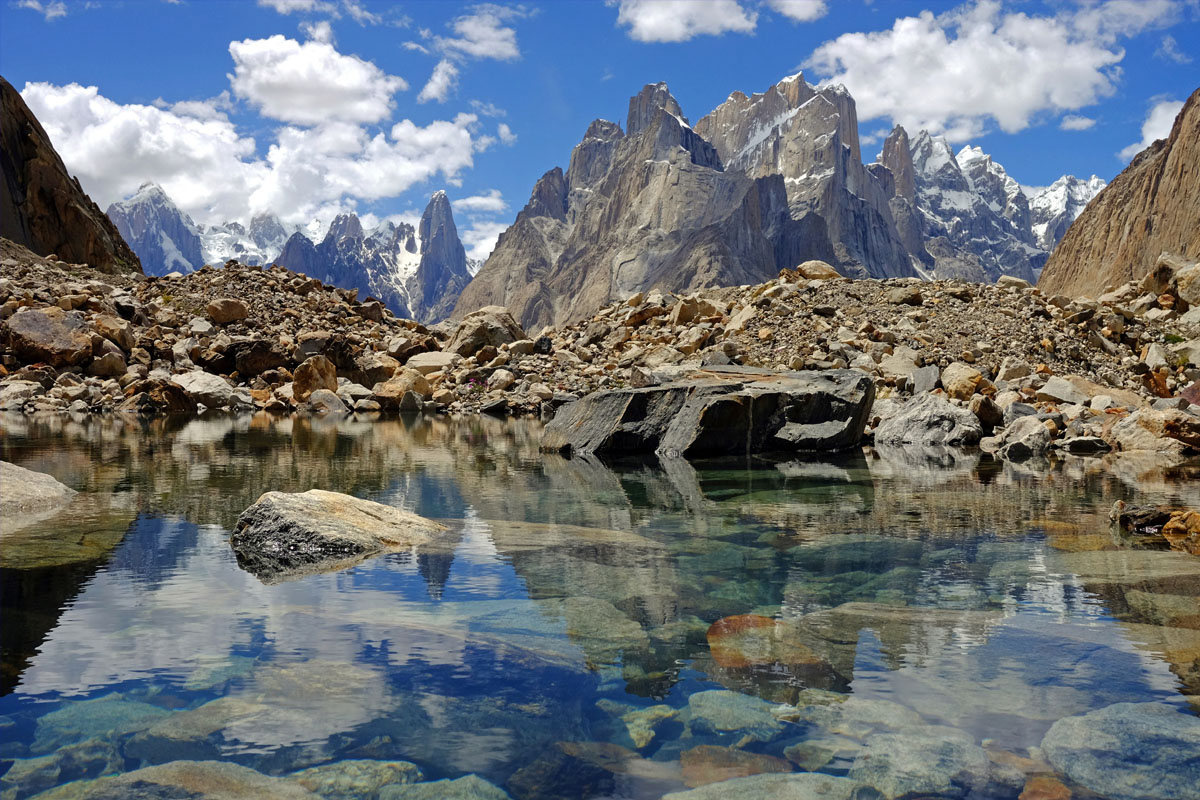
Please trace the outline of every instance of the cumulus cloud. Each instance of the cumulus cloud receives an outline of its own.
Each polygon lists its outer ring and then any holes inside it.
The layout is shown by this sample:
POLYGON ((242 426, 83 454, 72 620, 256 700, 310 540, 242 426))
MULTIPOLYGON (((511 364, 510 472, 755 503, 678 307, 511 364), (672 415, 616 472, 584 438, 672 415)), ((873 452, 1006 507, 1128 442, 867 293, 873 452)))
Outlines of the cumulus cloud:
POLYGON ((1140 141, 1131 144, 1119 152, 1119 158, 1124 161, 1128 161, 1159 139, 1164 139, 1168 137, 1176 117, 1184 105, 1183 101, 1171 99, 1155 98, 1143 123, 1141 130, 1142 137, 1140 141))
POLYGON ((483 263, 495 248, 499 237, 508 227, 506 223, 490 221, 475 222, 460 234, 469 259, 483 263))
POLYGON ((435 48, 444 54, 481 59, 514 60, 520 58, 515 29, 504 24, 506 20, 525 16, 526 12, 521 7, 510 7, 488 4, 474 7, 472 13, 455 18, 450 25, 456 36, 447 37, 437 36, 432 38, 435 48))
MULTIPOLYGON (((701 35, 718 35, 726 32, 751 33, 756 28, 757 12, 747 10, 736 0, 619 0, 617 24, 628 28, 628 35, 635 40, 643 42, 683 42, 701 35)), ((783 0, 779 0, 780 5, 792 5, 783 0)), ((608 0, 610 6, 617 0, 608 0)))
POLYGON ((826 15, 828 10, 825 0, 768 0, 769 7, 781 14, 790 18, 795 21, 804 22, 816 20, 826 15))
POLYGON ((1074 131, 1088 130, 1096 124, 1096 119, 1078 115, 1067 115, 1062 118, 1059 128, 1063 130, 1074 131))
POLYGON ((236 70, 229 77, 235 95, 248 101, 266 116, 283 121, 305 125, 317 124, 330 119, 367 123, 377 122, 389 116, 393 107, 392 94, 409 87, 402 78, 386 74, 374 64, 352 55, 343 55, 327 42, 315 40, 301 43, 277 34, 266 39, 235 41, 229 44, 236 70))
POLYGON ((433 100, 442 103, 446 101, 457 84, 459 70, 449 59, 442 59, 435 67, 430 78, 418 95, 417 102, 423 103, 433 100))
POLYGON ((508 209, 508 205, 504 200, 499 189, 491 189, 486 194, 476 195, 454 200, 452 205, 455 210, 470 213, 488 212, 493 213, 499 213, 508 209))
POLYGON ((70 170, 102 208, 134 192, 145 180, 160 183, 176 203, 200 223, 211 224, 232 219, 246 220, 253 214, 271 210, 291 225, 353 207, 357 201, 392 197, 439 175, 449 185, 460 181, 460 172, 472 166, 478 117, 468 113, 422 126, 405 119, 372 136, 362 125, 336 119, 314 127, 283 126, 263 158, 258 155, 255 139, 241 135, 221 109, 222 98, 161 108, 147 105, 122 105, 100 95, 96 87, 29 83, 21 94, 47 131, 70 170))
POLYGON ((58 18, 66 16, 68 9, 64 2, 57 0, 50 2, 41 2, 38 0, 19 0, 16 7, 32 10, 43 15, 44 19, 48 22, 58 18))
POLYGON ((509 125, 505 123, 499 123, 497 130, 501 143, 507 146, 511 146, 515 144, 518 138, 509 125))
POLYGON ((982 135, 992 123, 1009 133, 1024 130, 1041 115, 1080 109, 1114 93, 1124 52, 1115 41, 1172 19, 1177 10, 1170 0, 1107 0, 1045 18, 1005 10, 998 0, 980 0, 938 15, 925 11, 918 16, 897 18, 890 30, 866 33, 847 33, 818 47, 805 65, 834 83, 842 83, 855 96, 860 119, 888 118, 913 131, 925 129, 959 142, 982 135))

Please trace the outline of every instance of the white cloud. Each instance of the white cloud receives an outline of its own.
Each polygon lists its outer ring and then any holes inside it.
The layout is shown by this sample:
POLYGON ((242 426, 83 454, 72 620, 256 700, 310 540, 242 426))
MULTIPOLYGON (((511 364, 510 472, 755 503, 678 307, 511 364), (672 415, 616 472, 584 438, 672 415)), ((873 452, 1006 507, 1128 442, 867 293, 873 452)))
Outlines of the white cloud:
POLYGON ((1087 107, 1114 93, 1124 51, 1114 43, 1119 35, 1131 35, 1171 18, 1176 11, 1169 0, 1109 0, 1047 18, 1006 11, 998 0, 980 0, 939 15, 926 11, 915 17, 897 18, 890 30, 868 33, 847 33, 818 47, 805 65, 835 83, 845 84, 856 100, 860 120, 888 118, 905 126, 910 132, 926 129, 958 142, 982 135, 992 122, 1008 133, 1024 130, 1040 116, 1087 107))
POLYGON ((343 7, 346 13, 353 19, 361 25, 376 25, 381 24, 383 20, 381 16, 373 13, 364 8, 358 0, 343 0, 343 7))
POLYGON ((509 125, 505 123, 499 123, 497 130, 500 141, 507 146, 511 146, 515 144, 518 138, 509 125))
POLYGON ((1119 156, 1123 161, 1128 161, 1159 139, 1164 139, 1168 137, 1176 117, 1184 105, 1183 101, 1157 98, 1151 101, 1153 103, 1141 128, 1142 139, 1138 142, 1131 144, 1120 151, 1119 156))
POLYGON ((468 258, 481 262, 485 261, 495 248, 499 237, 509 226, 505 223, 490 221, 475 222, 460 234, 461 238, 466 249, 468 258))
POLYGON ((473 13, 456 18, 451 24, 451 28, 458 35, 453 37, 434 37, 434 47, 444 54, 481 59, 514 60, 520 57, 515 30, 503 24, 505 20, 525 16, 526 12, 521 8, 486 4, 474 7, 473 13))
POLYGON ((159 182, 180 207, 202 224, 248 219, 255 213, 271 210, 291 225, 354 207, 357 201, 393 197, 438 175, 450 186, 460 181, 460 172, 473 166, 478 117, 470 113, 420 126, 407 119, 397 123, 386 133, 369 134, 362 126, 337 120, 312 128, 281 127, 265 158, 258 156, 255 140, 241 135, 220 109, 222 99, 174 105, 169 110, 145 105, 120 105, 100 95, 96 87, 29 83, 21 94, 47 131, 70 171, 78 176, 86 191, 103 207, 134 192, 145 181, 159 182))
POLYGON ((471 196, 452 201, 452 206, 455 210, 468 213, 478 213, 482 212, 499 213, 508 209, 508 205, 504 200, 499 189, 491 189, 486 194, 471 196))
POLYGON ((335 39, 331 23, 327 20, 323 20, 317 22, 305 21, 300 23, 299 27, 301 31, 308 39, 319 42, 333 45, 335 39))
POLYGON ((470 101, 471 107, 478 113, 485 116, 494 117, 503 117, 507 115, 507 111, 490 102, 485 102, 475 99, 470 101))
MULTIPOLYGON (((617 25, 629 27, 629 37, 642 42, 682 42, 701 35, 718 35, 726 32, 751 33, 756 28, 757 12, 749 11, 736 0, 620 0, 617 25)), ((611 6, 617 0, 607 0, 611 6)))
POLYGON ((459 70, 449 59, 443 59, 438 62, 433 71, 430 78, 417 97, 418 103, 424 103, 433 100, 443 104, 457 85, 459 70))
POLYGON ((768 5, 777 12, 797 21, 804 22, 816 20, 826 15, 828 10, 825 0, 768 0, 768 5))
POLYGON ((1154 55, 1159 58, 1181 64, 1191 63, 1192 57, 1180 50, 1177 42, 1174 37, 1170 35, 1164 36, 1158 49, 1156 50, 1154 55))
POLYGON ((402 47, 409 50, 419 52, 426 55, 430 55, 431 51, 427 48, 419 43, 414 41, 406 41, 401 44, 402 47))
POLYGON ((1065 115, 1060 122, 1060 130, 1077 131, 1087 130, 1093 127, 1096 123, 1095 119, 1080 115, 1065 115))
POLYGON ((258 5, 271 8, 282 14, 289 14, 294 12, 303 13, 318 13, 337 14, 337 3, 326 0, 258 0, 258 5))
POLYGON ((229 77, 235 94, 255 106, 265 115, 282 121, 309 125, 332 119, 367 123, 380 121, 390 115, 393 107, 392 95, 397 91, 407 89, 407 82, 399 77, 388 75, 372 63, 351 55, 342 55, 328 42, 316 41, 301 43, 278 34, 265 39, 230 42, 229 51, 235 62, 235 73, 229 77))
POLYGON ((43 3, 38 0, 19 0, 16 7, 32 10, 43 15, 44 19, 48 22, 67 15, 67 7, 64 2, 57 0, 43 3))

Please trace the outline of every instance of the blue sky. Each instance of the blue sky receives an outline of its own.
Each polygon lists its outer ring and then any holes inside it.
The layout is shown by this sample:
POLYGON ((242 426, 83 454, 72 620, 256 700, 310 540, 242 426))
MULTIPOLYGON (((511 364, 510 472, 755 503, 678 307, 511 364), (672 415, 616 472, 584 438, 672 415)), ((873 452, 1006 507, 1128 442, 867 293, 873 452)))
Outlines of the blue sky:
POLYGON ((292 225, 352 208, 362 215, 415 217, 435 189, 447 189, 468 248, 481 257, 524 203, 537 177, 555 165, 563 166, 592 118, 624 121, 629 97, 647 83, 665 80, 693 123, 737 90, 756 92, 801 69, 810 82, 843 82, 857 99, 865 160, 873 160, 881 134, 897 123, 945 134, 957 146, 980 145, 1025 185, 1046 185, 1062 174, 1115 176, 1132 153, 1167 130, 1180 103, 1200 85, 1200 3, 1195 0, 1024 0, 936 3, 901 0, 627 0, 511 4, 379 3, 368 0, 90 0, 0 0, 0 73, 24 93, 72 171, 102 206, 133 192, 142 181, 155 180, 200 223, 211 223, 271 210, 292 225))

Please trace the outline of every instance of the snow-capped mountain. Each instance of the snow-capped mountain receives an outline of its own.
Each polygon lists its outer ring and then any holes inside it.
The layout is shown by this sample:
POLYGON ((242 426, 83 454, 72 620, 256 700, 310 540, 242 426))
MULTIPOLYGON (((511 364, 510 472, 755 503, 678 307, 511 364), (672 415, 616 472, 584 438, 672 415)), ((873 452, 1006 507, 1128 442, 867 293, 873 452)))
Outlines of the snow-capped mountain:
POLYGON ((891 174, 894 196, 888 203, 912 257, 921 263, 925 272, 936 277, 993 282, 1002 275, 1012 275, 1033 281, 1049 253, 1038 245, 1033 235, 1029 202, 1018 183, 981 148, 965 146, 956 154, 945 139, 922 131, 910 141, 904 129, 898 126, 887 136, 880 162, 891 174))
POLYGON ((1036 241, 1041 248, 1052 252, 1071 224, 1079 216, 1090 201, 1106 187, 1106 182, 1093 174, 1087 181, 1067 175, 1058 179, 1052 185, 1032 194, 1029 204, 1032 216, 1032 230, 1036 241))
POLYGON ((449 201, 443 191, 434 193, 417 227, 386 221, 368 232, 355 214, 343 214, 335 218, 318 244, 299 231, 289 237, 275 263, 343 288, 358 288, 361 297, 372 296, 382 300, 395 314, 432 323, 448 316, 462 289, 471 280, 466 255, 453 220, 449 201))
POLYGON ((205 263, 199 228, 186 213, 179 209, 159 186, 153 183, 145 183, 130 198, 110 205, 106 212, 125 240, 141 260, 145 274, 159 276, 175 271, 187 273, 197 269, 205 263))
POLYGON ((260 266, 271 264, 279 254, 288 238, 289 233, 275 216, 270 214, 260 214, 253 217, 247 227, 238 222, 227 222, 204 229, 200 235, 205 263, 221 264, 232 259, 251 265, 260 266))

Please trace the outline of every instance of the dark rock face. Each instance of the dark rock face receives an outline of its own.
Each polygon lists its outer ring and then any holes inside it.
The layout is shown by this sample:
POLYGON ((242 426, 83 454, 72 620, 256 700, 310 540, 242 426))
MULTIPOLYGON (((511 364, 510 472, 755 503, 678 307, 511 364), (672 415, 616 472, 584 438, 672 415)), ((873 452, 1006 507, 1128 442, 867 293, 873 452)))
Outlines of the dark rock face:
POLYGON ((176 271, 184 273, 193 271, 205 265, 198 228, 188 215, 180 210, 157 184, 145 184, 129 199, 110 205, 106 213, 140 259, 146 274, 160 276, 176 271))
POLYGON ((662 456, 696 457, 734 453, 841 451, 858 445, 874 398, 874 384, 866 374, 852 370, 783 373, 764 380, 766 373, 736 369, 727 371, 711 370, 713 378, 636 389, 596 392, 562 408, 544 430, 542 449, 584 454, 656 453, 662 456))
POLYGON ((356 215, 348 214, 337 217, 322 241, 315 245, 301 233, 295 233, 287 241, 275 263, 340 287, 358 289, 362 297, 371 296, 378 298, 398 316, 412 318, 422 322, 434 322, 446 318, 470 278, 465 251, 458 235, 449 201, 444 192, 434 192, 417 228, 407 224, 386 222, 370 232, 365 231, 356 215))
POLYGON ((343 568, 373 555, 429 542, 444 526, 402 510, 342 494, 319 490, 300 493, 267 492, 239 516, 231 542, 240 566, 269 584, 310 573, 343 568))
POLYGON ((85 263, 104 272, 142 271, 140 262, 113 224, 84 192, 77 180, 71 177, 44 130, 13 86, 0 77, 0 169, 3 173, 3 187, 0 196, 0 235, 26 247, 38 255, 56 254, 62 260, 73 263, 85 263))
POLYGON ((1191 95, 1177 117, 1168 139, 1156 142, 1140 154, 1093 200, 1069 229, 1047 263, 1037 285, 1045 292, 1053 294, 1100 296, 1108 287, 1138 280, 1153 270, 1159 256, 1166 251, 1194 260, 1200 257, 1200 88, 1191 95))

